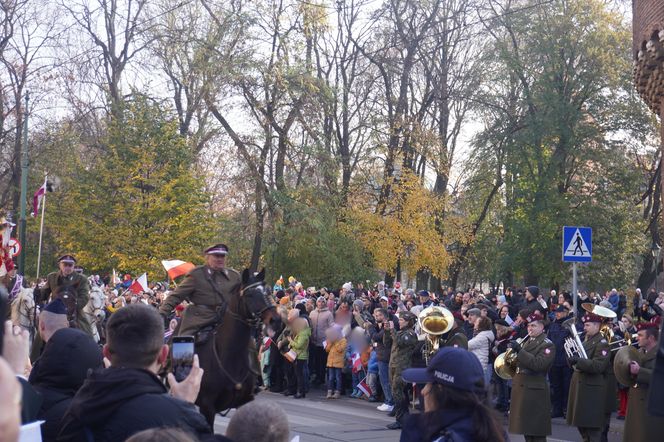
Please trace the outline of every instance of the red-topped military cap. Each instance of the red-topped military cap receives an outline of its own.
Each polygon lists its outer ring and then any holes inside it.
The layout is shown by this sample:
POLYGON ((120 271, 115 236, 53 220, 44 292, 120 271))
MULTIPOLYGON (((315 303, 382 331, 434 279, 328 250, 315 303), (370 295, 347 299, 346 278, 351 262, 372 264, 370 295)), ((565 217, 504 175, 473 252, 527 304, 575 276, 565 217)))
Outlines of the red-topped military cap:
POLYGON ((220 243, 206 249, 204 253, 207 255, 221 255, 226 256, 228 253, 228 246, 224 244, 220 243))
POLYGON ((595 323, 599 323, 603 322, 604 318, 603 317, 591 312, 587 312, 582 318, 582 322, 584 323, 588 322, 595 323))
POLYGON ((77 262, 73 255, 69 254, 64 254, 57 259, 58 263, 62 262, 65 263, 74 264, 77 262))

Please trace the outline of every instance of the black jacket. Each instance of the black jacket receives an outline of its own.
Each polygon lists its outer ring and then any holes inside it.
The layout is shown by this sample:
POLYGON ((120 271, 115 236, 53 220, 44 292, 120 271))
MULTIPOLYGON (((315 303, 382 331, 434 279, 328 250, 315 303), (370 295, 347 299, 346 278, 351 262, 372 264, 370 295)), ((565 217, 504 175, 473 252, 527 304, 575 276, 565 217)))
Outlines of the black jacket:
POLYGON ((123 441, 132 435, 146 429, 162 427, 177 427, 199 438, 209 435, 211 431, 204 418, 196 409, 194 405, 169 396, 166 389, 157 376, 147 370, 128 368, 110 368, 92 373, 73 399, 70 407, 63 419, 63 424, 57 441, 87 441, 102 442, 123 441))
POLYGON ((65 328, 55 332, 45 346, 42 355, 35 363, 30 375, 29 382, 41 396, 43 400, 37 417, 45 421, 41 428, 43 441, 55 441, 61 425, 61 421, 72 399, 78 390, 83 384, 89 370, 103 368, 103 359, 100 348, 89 335, 83 331, 71 328, 65 328))
POLYGON ((389 363, 391 351, 391 348, 384 345, 383 340, 384 333, 385 331, 382 324, 373 324, 369 329, 369 333, 371 337, 372 345, 376 353, 377 361, 389 363))

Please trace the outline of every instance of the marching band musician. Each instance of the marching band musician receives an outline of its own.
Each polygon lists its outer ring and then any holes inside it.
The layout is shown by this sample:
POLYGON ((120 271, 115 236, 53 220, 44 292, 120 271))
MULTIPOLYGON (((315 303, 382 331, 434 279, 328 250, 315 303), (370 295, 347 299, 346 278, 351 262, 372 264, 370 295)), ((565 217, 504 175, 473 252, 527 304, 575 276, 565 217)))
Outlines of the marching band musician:
POLYGON ((516 363, 517 367, 512 386, 512 394, 509 418, 509 433, 523 434, 526 442, 533 442, 546 441, 546 436, 551 434, 551 410, 549 386, 546 379, 547 373, 554 360, 555 354, 555 346, 544 334, 544 317, 539 311, 535 311, 526 318, 528 334, 528 339, 522 345, 515 341, 510 344, 511 350, 517 354, 516 363))
POLYGON ((585 334, 583 345, 587 358, 575 354, 569 357, 568 361, 574 370, 570 386, 568 404, 567 421, 568 425, 576 426, 584 442, 599 442, 605 421, 604 408, 606 393, 605 376, 610 360, 610 349, 607 341, 599 332, 603 317, 588 311, 582 318, 585 334))
POLYGON ((658 349, 659 327, 655 322, 638 324, 638 336, 639 352, 643 353, 641 364, 633 360, 630 364, 630 374, 634 383, 630 388, 628 399, 627 413, 623 433, 623 442, 641 442, 661 440, 662 432, 664 428, 664 417, 653 416, 648 411, 648 391, 658 349))
MULTIPOLYGON (((616 401, 618 386, 613 367, 614 358, 616 353, 611 351, 611 347, 609 350, 609 363, 604 373, 605 381, 604 424, 600 438, 600 442, 608 442, 608 434, 610 427, 611 416, 614 411, 617 411, 617 405, 616 401)), ((611 319, 603 318, 604 322, 610 325, 611 319)), ((609 348, 611 345, 611 342, 609 342, 609 348)))

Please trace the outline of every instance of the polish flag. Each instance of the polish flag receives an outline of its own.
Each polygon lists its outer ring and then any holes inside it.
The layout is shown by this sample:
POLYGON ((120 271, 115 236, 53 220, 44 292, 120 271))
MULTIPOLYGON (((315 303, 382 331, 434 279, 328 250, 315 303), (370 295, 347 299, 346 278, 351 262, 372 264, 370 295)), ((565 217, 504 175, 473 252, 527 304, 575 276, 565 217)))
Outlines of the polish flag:
POLYGON ((360 381, 357 386, 358 389, 364 394, 368 397, 371 397, 373 393, 366 381, 366 377, 360 381))
POLYGON ((33 197, 33 209, 32 216, 35 217, 37 216, 41 203, 46 193, 47 189, 47 179, 45 178, 43 185, 36 191, 33 197))
POLYGON ((167 272, 169 277, 173 280, 181 276, 185 275, 195 268, 195 265, 192 263, 179 260, 161 260, 162 264, 167 272))
POLYGON ((355 352, 356 353, 353 353, 351 357, 352 367, 352 371, 353 373, 357 373, 362 370, 362 365, 361 358, 359 353, 355 352))
POLYGON ((133 293, 138 294, 146 291, 150 288, 148 286, 147 273, 145 273, 135 280, 133 282, 129 288, 129 290, 133 293))

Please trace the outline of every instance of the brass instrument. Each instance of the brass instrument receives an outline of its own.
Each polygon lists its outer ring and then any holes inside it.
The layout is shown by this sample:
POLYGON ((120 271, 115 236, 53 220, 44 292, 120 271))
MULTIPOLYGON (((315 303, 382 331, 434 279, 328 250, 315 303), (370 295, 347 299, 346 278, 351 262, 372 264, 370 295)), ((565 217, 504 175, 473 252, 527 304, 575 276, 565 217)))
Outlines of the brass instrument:
POLYGON ((569 329, 572 335, 571 337, 566 337, 564 344, 564 349, 566 353, 568 359, 574 356, 583 359, 587 359, 587 355, 584 348, 578 332, 575 325, 575 318, 570 318, 563 323, 563 326, 569 329))
MULTIPOLYGON (((516 361, 517 355, 510 347, 506 351, 497 356, 494 362, 494 369, 497 375, 503 379, 510 380, 516 375, 516 361)), ((527 337, 517 339, 516 342, 523 346, 531 336, 525 336, 527 337)))
POLYGON ((621 384, 627 386, 631 386, 635 383, 630 372, 630 364, 634 361, 641 365, 642 365, 642 361, 643 353, 639 352, 636 348, 630 345, 631 346, 625 346, 619 349, 615 357, 613 366, 616 379, 621 384))
POLYGON ((630 334, 626 333, 624 338, 622 339, 611 341, 609 343, 611 351, 617 351, 627 346, 633 346, 639 344, 636 341, 638 334, 630 334))
POLYGON ((439 350, 441 343, 441 336, 451 330, 454 325, 454 315, 447 309, 440 306, 430 306, 421 311, 418 316, 418 320, 420 325, 420 329, 426 334, 425 341, 422 351, 422 355, 425 362, 428 365, 430 359, 439 350))

